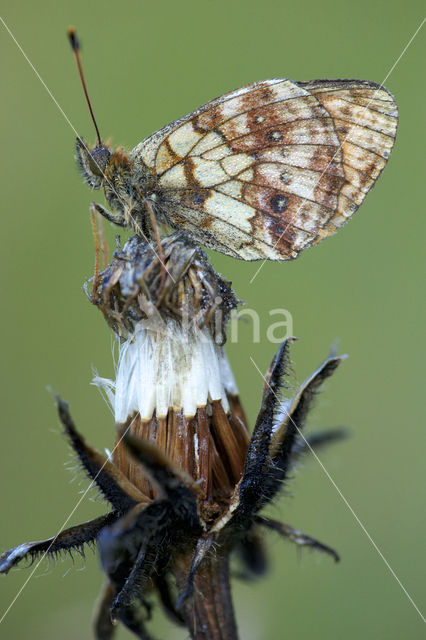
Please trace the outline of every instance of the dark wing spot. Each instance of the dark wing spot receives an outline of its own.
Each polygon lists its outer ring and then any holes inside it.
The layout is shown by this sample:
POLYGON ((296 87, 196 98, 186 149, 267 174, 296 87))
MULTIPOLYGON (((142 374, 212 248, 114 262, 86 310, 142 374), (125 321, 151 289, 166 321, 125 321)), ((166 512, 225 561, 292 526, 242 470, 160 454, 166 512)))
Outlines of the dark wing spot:
POLYGON ((191 123, 195 131, 199 133, 205 133, 207 130, 208 132, 208 128, 205 124, 201 124, 198 116, 197 116, 192 119, 191 123))
POLYGON ((206 200, 209 196, 210 195, 210 191, 193 190, 191 194, 191 201, 193 205, 203 205, 206 200))
POLYGON ((181 204, 190 207, 201 209, 206 201, 211 195, 212 191, 209 189, 193 188, 195 189, 187 189, 179 191, 179 200, 181 204))
POLYGON ((277 194, 272 197, 269 202, 272 211, 276 213, 280 213, 284 212, 287 208, 289 201, 288 197, 285 196, 281 194, 277 194))
POLYGON ((262 92, 261 95, 261 99, 266 101, 267 100, 271 99, 273 95, 273 91, 269 88, 265 88, 262 92))

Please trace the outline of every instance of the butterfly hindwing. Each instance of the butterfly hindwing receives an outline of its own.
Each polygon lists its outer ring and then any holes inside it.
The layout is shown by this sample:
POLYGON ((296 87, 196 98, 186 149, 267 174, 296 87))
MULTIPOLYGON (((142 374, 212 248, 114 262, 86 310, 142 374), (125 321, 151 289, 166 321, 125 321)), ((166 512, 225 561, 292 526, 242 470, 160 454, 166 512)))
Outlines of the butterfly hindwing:
POLYGON ((224 253, 247 260, 266 258, 280 260, 295 258, 302 250, 334 232, 356 211, 385 165, 396 135, 397 115, 396 106, 388 91, 373 83, 358 81, 314 81, 307 83, 296 83, 289 80, 270 80, 256 83, 222 96, 157 132, 138 145, 132 153, 151 169, 156 176, 160 207, 165 217, 174 226, 185 231, 195 240, 224 253))
POLYGON ((329 112, 334 121, 341 144, 346 181, 342 188, 337 209, 329 224, 322 231, 318 241, 330 233, 334 233, 337 227, 342 226, 361 204, 369 190, 371 189, 387 162, 395 140, 398 121, 398 110, 391 94, 381 86, 372 82, 352 80, 331 81, 319 80, 301 84, 310 90, 329 112))

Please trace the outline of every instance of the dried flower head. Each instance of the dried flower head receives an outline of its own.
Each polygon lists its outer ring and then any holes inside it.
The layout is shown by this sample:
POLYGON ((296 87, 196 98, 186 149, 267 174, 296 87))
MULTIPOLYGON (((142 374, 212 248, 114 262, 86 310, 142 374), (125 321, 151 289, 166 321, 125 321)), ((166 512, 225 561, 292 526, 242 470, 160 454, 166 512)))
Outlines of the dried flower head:
POLYGON ((91 297, 119 338, 120 352, 115 382, 97 378, 95 383, 104 388, 114 409, 117 433, 112 459, 94 450, 76 429, 66 404, 58 397, 59 415, 67 437, 87 474, 97 486, 111 508, 105 516, 64 531, 53 539, 21 545, 0 556, 0 572, 5 573, 24 558, 83 548, 84 544, 96 543, 107 579, 95 620, 95 638, 105 640, 112 637, 115 621, 119 620, 139 638, 150 639, 145 625, 150 616, 150 600, 155 594, 173 620, 189 629, 192 639, 236 639, 237 633, 229 585, 229 561, 231 553, 238 553, 250 573, 260 574, 266 566, 261 537, 262 528, 274 529, 297 544, 311 546, 338 558, 334 550, 288 525, 265 518, 260 512, 280 491, 295 458, 313 446, 323 444, 343 435, 338 430, 315 435, 310 441, 300 437, 306 415, 323 381, 333 374, 343 358, 331 355, 301 386, 292 398, 283 399, 281 394, 289 367, 290 338, 281 345, 267 373, 260 410, 251 438, 234 379, 223 348, 226 322, 238 302, 228 283, 213 271, 203 252, 175 234, 161 241, 167 275, 164 280, 161 265, 155 251, 136 236, 116 252, 113 262, 94 282, 91 297))
POLYGON ((157 331, 170 320, 175 320, 185 328, 190 324, 193 329, 207 327, 217 343, 222 345, 225 341, 226 326, 231 312, 240 302, 234 295, 229 282, 220 277, 210 265, 204 252, 197 246, 187 241, 181 233, 175 233, 164 238, 161 243, 162 261, 153 244, 142 241, 137 235, 130 238, 123 249, 119 246, 109 267, 94 280, 87 281, 93 283, 93 288, 88 297, 103 313, 107 322, 116 334, 121 337, 133 336, 136 327, 142 320, 151 321, 151 328, 157 331), (166 280, 162 283, 162 273, 166 271, 166 280))

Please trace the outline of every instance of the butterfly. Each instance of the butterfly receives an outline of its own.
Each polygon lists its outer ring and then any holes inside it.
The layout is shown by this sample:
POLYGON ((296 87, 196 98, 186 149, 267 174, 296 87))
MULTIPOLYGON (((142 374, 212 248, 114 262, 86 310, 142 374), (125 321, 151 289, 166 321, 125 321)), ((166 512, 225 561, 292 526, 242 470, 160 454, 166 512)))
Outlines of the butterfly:
POLYGON ((77 158, 85 180, 92 189, 104 189, 106 200, 114 213, 99 204, 94 205, 99 212, 115 224, 132 228, 139 235, 152 239, 157 223, 163 223, 209 248, 243 260, 286 260, 296 258, 301 251, 332 234, 348 220, 358 208, 384 168, 395 141, 398 113, 393 97, 385 88, 373 82, 354 80, 317 80, 299 83, 288 79, 273 79, 253 83, 215 99, 186 116, 169 124, 142 141, 129 154, 120 148, 113 150, 101 141, 98 130, 98 145, 89 148, 81 138, 77 139, 77 158))

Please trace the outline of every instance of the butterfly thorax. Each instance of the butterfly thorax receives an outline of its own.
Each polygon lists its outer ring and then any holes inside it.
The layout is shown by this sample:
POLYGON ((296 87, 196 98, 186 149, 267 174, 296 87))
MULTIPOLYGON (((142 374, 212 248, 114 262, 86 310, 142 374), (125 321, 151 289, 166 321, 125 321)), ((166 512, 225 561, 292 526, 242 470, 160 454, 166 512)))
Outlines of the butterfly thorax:
POLYGON ((156 187, 156 178, 154 172, 140 159, 126 152, 122 147, 112 150, 108 142, 100 142, 94 147, 87 145, 82 138, 77 138, 76 143, 76 157, 82 176, 91 189, 97 190, 103 188, 111 213, 100 205, 95 205, 98 211, 111 221, 121 226, 129 226, 138 234, 144 237, 153 235, 152 225, 149 219, 150 206, 154 210, 159 220, 163 217, 161 213, 157 213, 158 195, 155 191, 156 187))
POLYGON ((147 224, 147 201, 154 206, 155 202, 155 177, 152 171, 141 162, 133 158, 120 147, 112 153, 105 171, 103 185, 106 199, 112 210, 122 216, 124 224, 133 228, 135 232, 141 234, 150 233, 147 224))

